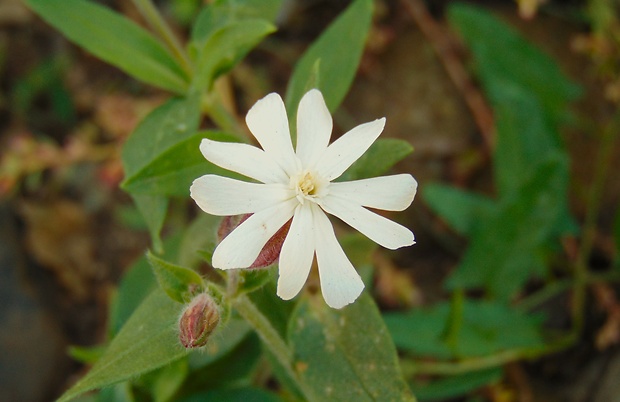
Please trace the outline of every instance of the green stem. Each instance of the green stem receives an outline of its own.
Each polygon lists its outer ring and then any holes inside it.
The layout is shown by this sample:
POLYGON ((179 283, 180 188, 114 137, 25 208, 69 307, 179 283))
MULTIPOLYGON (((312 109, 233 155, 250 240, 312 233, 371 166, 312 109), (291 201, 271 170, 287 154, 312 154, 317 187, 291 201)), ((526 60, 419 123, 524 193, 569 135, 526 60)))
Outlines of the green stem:
POLYGON ((241 134, 246 132, 241 128, 237 120, 226 109, 219 98, 219 94, 212 92, 203 96, 202 101, 202 107, 204 112, 223 130, 229 133, 237 135, 242 139, 248 139, 241 134))
POLYGON ((286 372, 287 376, 296 383, 299 389, 303 394, 306 400, 311 401, 315 400, 313 393, 299 377, 297 373, 293 370, 293 356, 291 351, 285 341, 262 313, 251 301, 246 295, 238 295, 232 302, 234 307, 237 311, 253 328, 270 351, 275 357, 286 372))
POLYGON ((463 289, 459 288, 454 291, 452 295, 450 313, 449 319, 445 330, 444 341, 454 353, 457 349, 458 341, 463 321, 463 316, 464 302, 465 298, 463 289))
POLYGON ((574 286, 572 312, 573 326, 575 333, 580 333, 583 328, 583 318, 585 306, 587 278, 588 278, 588 259, 591 253, 593 246, 596 232, 597 220, 601 206, 601 202, 612 157, 620 119, 620 112, 617 112, 613 119, 605 128, 599 150, 593 181, 588 200, 586 215, 584 220, 582 241, 581 241, 574 267, 574 275, 575 279, 574 286))
POLYGON ((563 350, 574 344, 576 338, 573 334, 569 334, 556 342, 542 347, 531 349, 518 349, 508 350, 485 356, 460 360, 452 362, 439 361, 433 362, 409 360, 405 359, 401 361, 401 366, 406 379, 416 375, 457 375, 480 370, 501 366, 511 362, 523 359, 533 359, 563 350))
MULTIPOLYGON (((549 299, 575 286, 573 279, 562 279, 554 282, 537 291, 519 301, 516 306, 517 310, 524 312, 532 310, 549 299)), ((585 279, 585 283, 588 285, 600 282, 615 282, 620 281, 620 272, 613 270, 605 273, 589 273, 585 279)))
POLYGON ((153 4, 151 0, 133 0, 133 3, 151 27, 160 37, 176 58, 189 77, 192 71, 191 63, 181 44, 175 36, 157 9, 153 4))

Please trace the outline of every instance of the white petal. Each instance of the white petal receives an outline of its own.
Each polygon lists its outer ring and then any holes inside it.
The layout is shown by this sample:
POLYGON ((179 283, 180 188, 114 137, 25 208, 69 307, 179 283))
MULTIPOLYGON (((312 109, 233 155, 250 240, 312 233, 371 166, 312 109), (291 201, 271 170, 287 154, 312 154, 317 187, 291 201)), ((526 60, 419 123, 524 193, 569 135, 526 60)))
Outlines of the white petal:
POLYGON ((395 249, 414 244, 414 235, 410 230, 399 224, 368 210, 357 204, 346 200, 328 195, 323 199, 322 208, 327 212, 336 216, 366 236, 380 245, 389 249, 395 249))
POLYGON ((294 207, 299 204, 295 198, 263 210, 256 213, 251 216, 229 234, 215 249, 212 259, 212 263, 213 267, 221 269, 246 268, 250 266, 256 259, 264 246, 267 242, 293 215, 294 207))
POLYGON ((205 158, 216 165, 228 170, 233 171, 265 183, 273 183, 277 182, 288 183, 288 177, 279 165, 262 150, 256 147, 247 144, 218 142, 207 139, 203 139, 200 145, 200 149, 205 158))
POLYGON ((316 253, 322 293, 326 302, 330 307, 339 309, 355 301, 359 296, 364 288, 364 284, 359 275, 345 254, 338 242, 334 233, 333 228, 326 215, 321 211, 315 211, 314 215, 316 240, 316 253))
POLYGON ((316 89, 312 89, 304 95, 300 102, 297 115, 297 144, 296 151, 305 168, 313 168, 319 158, 325 151, 328 145, 331 135, 333 126, 332 118, 320 91, 316 89))
POLYGON ((210 214, 220 216, 236 215, 256 212, 296 196, 292 189, 279 183, 271 184, 250 183, 216 175, 206 175, 194 180, 190 188, 190 195, 202 210, 210 214))
POLYGON ((276 93, 272 93, 257 101, 255 104, 248 112, 246 116, 246 122, 250 130, 267 154, 290 175, 294 174, 297 168, 296 163, 296 157, 293 150, 285 107, 281 97, 276 93))
POLYGON ((338 177, 352 164, 364 154, 381 133, 385 125, 385 117, 374 121, 357 126, 332 143, 318 160, 317 165, 317 171, 328 180, 332 180, 338 177))
POLYGON ((285 300, 291 299, 297 295, 302 288, 307 279, 313 261, 315 248, 312 203, 308 202, 297 206, 288 234, 283 244, 279 259, 279 275, 277 287, 277 295, 285 300))
POLYGON ((368 207, 391 211, 401 211, 407 208, 412 202, 416 193, 417 187, 417 181, 409 174, 400 174, 398 175, 386 176, 347 182, 336 182, 330 183, 329 190, 329 194, 336 197, 345 199, 360 205, 368 207))

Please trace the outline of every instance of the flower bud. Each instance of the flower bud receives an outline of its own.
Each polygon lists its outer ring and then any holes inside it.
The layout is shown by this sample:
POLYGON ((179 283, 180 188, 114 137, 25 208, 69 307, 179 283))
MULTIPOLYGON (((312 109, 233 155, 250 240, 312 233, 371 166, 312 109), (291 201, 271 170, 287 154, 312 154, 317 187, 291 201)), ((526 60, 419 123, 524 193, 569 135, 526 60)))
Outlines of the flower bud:
MULTIPOLYGON (((275 263, 278 259, 285 239, 289 231, 292 220, 289 220, 270 238, 261 251, 256 259, 248 268, 262 268, 267 267, 275 263)), ((246 215, 227 216, 223 219, 218 230, 218 238, 220 242, 232 231, 252 215, 253 214, 244 214, 246 215)))
POLYGON ((219 309, 216 303, 210 296, 205 293, 201 293, 194 298, 185 309, 179 321, 179 341, 187 348, 192 348, 204 346, 207 342, 210 334, 214 331, 218 324, 220 319, 219 309))

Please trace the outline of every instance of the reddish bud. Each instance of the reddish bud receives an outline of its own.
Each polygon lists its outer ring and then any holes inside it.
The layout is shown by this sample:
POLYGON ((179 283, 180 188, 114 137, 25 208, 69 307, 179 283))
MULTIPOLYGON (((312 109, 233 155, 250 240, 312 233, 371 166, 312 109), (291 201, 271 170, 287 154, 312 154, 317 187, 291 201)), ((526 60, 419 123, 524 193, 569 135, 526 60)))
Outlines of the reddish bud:
POLYGON ((205 293, 201 293, 194 298, 185 309, 179 321, 179 338, 181 343, 187 348, 192 348, 204 346, 207 342, 210 334, 214 331, 218 324, 220 318, 218 306, 212 298, 205 293))
MULTIPOLYGON (((265 245, 254 262, 247 268, 264 268, 274 263, 278 260, 282 246, 290 228, 291 220, 289 220, 273 235, 265 245)), ((238 226, 251 216, 251 214, 246 214, 244 215, 228 216, 223 219, 218 231, 218 238, 220 242, 231 232, 238 226)))

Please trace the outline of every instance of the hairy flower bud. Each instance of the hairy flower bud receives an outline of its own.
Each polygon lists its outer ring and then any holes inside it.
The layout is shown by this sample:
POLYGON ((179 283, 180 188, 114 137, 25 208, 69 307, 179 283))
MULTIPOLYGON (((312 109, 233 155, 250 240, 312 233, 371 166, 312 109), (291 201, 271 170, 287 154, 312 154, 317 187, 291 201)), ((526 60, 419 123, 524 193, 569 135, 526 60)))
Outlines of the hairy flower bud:
POLYGON ((192 348, 204 346, 207 342, 210 334, 214 331, 218 324, 220 319, 219 309, 216 303, 210 296, 205 293, 201 293, 194 298, 185 309, 179 321, 179 341, 187 348, 192 348))

